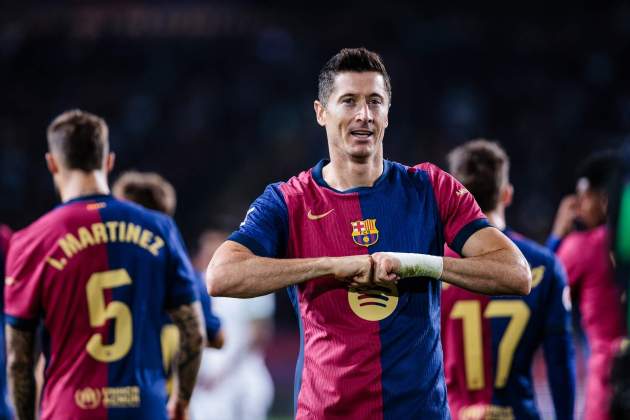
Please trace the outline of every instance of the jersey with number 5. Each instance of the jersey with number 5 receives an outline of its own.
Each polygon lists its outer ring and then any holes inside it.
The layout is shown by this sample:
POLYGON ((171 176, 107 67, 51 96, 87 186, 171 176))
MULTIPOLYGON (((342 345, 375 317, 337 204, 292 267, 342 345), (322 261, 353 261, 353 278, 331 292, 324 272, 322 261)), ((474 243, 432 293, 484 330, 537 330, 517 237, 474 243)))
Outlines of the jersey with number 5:
MULTIPOLYGON (((447 284, 443 285, 441 308, 441 322, 445 372, 449 404, 453 418, 462 420, 483 419, 539 419, 539 414, 536 408, 531 370, 534 353, 542 344, 557 419, 573 419, 574 388, 575 386, 574 360, 569 331, 569 313, 570 303, 564 270, 554 256, 544 248, 507 229, 506 234, 519 248, 531 266, 533 283, 530 295, 524 297, 506 296, 486 296, 470 292, 447 284)), ((446 256, 456 256, 451 250, 446 256)))
POLYGON ((5 286, 7 323, 18 329, 34 329, 39 321, 43 320, 43 347, 46 359, 45 381, 41 407, 42 419, 166 419, 166 394, 165 377, 160 346, 163 315, 167 309, 190 303, 197 299, 194 283, 195 274, 186 254, 177 228, 170 218, 130 203, 118 201, 107 194, 74 199, 59 206, 13 236, 7 259, 5 286))

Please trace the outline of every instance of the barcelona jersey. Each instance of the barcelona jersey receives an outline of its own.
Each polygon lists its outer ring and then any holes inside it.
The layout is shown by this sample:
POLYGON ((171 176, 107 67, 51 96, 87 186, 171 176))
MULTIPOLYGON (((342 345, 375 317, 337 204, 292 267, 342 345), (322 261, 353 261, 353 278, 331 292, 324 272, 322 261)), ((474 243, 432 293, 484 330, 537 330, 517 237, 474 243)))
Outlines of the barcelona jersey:
POLYGON ((450 285, 444 285, 442 292, 442 340, 444 351, 444 360, 449 402, 453 418, 461 420, 486 419, 536 419, 540 418, 535 402, 531 370, 534 353, 541 345, 544 350, 548 379, 554 402, 556 419, 573 419, 575 378, 574 357, 569 327, 570 323, 570 298, 564 270, 558 260, 545 248, 507 229, 505 233, 519 248, 531 266, 532 276, 532 288, 529 296, 487 296, 478 294, 450 285))
POLYGON ((187 257, 177 228, 171 218, 131 203, 119 201, 108 195, 84 196, 64 203, 42 217, 25 229, 14 234, 8 255, 5 285, 6 321, 17 329, 33 329, 43 318, 44 338, 43 348, 46 358, 45 381, 41 406, 41 419, 165 419, 167 401, 163 355, 160 349, 162 328, 165 311, 197 300, 194 271, 187 257))
MULTIPOLYGON (((443 373, 440 338, 440 281, 428 278, 409 278, 387 286, 377 286, 367 289, 352 289, 345 283, 330 277, 321 277, 287 288, 299 321, 301 347, 296 369, 295 390, 296 418, 301 419, 406 419, 417 418, 444 419, 449 417, 443 373)), ((420 253, 442 255, 445 241, 458 251, 475 231, 489 225, 470 193, 450 175, 427 163, 412 167, 384 160, 384 171, 372 187, 361 187, 341 192, 328 186, 321 175, 326 161, 322 162, 286 182, 271 184, 253 204, 240 228, 228 239, 241 243, 258 256, 294 258, 359 255, 383 251, 420 253)))

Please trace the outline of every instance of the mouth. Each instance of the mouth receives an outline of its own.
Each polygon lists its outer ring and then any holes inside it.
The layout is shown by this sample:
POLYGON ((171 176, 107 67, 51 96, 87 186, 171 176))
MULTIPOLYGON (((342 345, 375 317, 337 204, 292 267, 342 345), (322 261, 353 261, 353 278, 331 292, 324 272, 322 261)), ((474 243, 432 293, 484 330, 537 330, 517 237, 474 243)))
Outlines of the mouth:
POLYGON ((364 129, 355 129, 357 130, 352 130, 351 129, 350 134, 354 137, 361 140, 368 140, 373 136, 374 132, 370 130, 364 129))

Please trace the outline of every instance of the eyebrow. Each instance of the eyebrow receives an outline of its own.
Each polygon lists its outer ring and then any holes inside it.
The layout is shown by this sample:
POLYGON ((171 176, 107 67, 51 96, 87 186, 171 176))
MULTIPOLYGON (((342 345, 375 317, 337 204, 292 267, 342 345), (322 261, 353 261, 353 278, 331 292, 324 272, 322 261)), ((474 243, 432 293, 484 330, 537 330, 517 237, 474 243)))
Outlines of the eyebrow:
MULTIPOLYGON (((341 100, 347 97, 355 97, 360 95, 356 93, 349 93, 351 92, 343 94, 339 98, 339 100, 341 100)), ((385 98, 384 96, 378 93, 374 92, 368 95, 369 98, 376 97, 383 99, 385 98)))

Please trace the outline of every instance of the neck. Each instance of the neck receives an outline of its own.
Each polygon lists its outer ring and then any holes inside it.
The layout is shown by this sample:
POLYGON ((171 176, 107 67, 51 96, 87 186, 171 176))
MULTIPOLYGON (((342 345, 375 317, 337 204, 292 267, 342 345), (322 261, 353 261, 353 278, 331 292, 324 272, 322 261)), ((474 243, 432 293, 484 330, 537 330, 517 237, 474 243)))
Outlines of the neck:
POLYGON ((60 176, 61 180, 57 183, 62 202, 65 202, 83 196, 98 194, 109 194, 110 191, 107 182, 107 178, 104 171, 99 171, 85 172, 78 170, 72 170, 60 176))
POLYGON ((322 175, 326 183, 331 187, 337 190, 342 191, 359 187, 371 187, 381 175, 384 169, 383 164, 382 150, 366 158, 358 159, 338 156, 331 150, 331 161, 322 169, 322 175))
POLYGON ((505 213, 504 209, 500 207, 494 210, 486 212, 486 215, 490 224, 503 231, 506 227, 505 217, 505 213))

